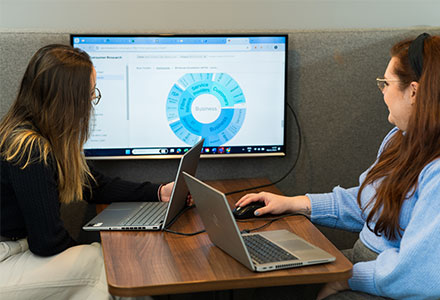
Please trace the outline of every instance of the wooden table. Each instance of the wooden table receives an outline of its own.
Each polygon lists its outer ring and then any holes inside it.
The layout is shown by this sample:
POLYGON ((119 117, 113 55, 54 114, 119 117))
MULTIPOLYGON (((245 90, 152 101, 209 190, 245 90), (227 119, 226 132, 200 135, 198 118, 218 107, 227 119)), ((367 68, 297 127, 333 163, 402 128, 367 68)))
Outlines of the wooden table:
MULTIPOLYGON (((274 222, 261 230, 268 230, 287 229, 293 232, 336 257, 336 261, 325 264, 260 273, 253 272, 212 244, 206 233, 190 237, 181 236, 165 232, 125 231, 102 231, 101 236, 109 290, 113 295, 124 296, 158 295, 268 286, 276 286, 327 282, 351 278, 352 265, 334 245, 324 237, 322 233, 306 218, 302 216, 291 216, 274 222)), ((195 232, 204 228, 196 208, 184 213, 170 229, 181 232, 195 232)), ((245 179, 241 180, 208 181, 209 184, 224 192, 270 183, 265 179, 245 179)), ((254 228, 263 225, 266 221, 258 220, 253 222, 237 223, 240 229, 254 228)), ((227 197, 231 204, 235 202, 246 193, 238 193, 227 197)), ((263 188, 264 190, 282 194, 275 186, 263 188)))

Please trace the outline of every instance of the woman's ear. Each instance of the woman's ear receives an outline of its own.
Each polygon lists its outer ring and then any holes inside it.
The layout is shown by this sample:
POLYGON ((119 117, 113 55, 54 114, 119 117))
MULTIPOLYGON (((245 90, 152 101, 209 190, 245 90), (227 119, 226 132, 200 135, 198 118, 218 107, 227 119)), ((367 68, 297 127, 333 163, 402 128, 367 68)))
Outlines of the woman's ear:
POLYGON ((411 104, 414 104, 416 99, 417 90, 419 85, 419 83, 415 81, 411 82, 409 87, 410 89, 410 98, 411 104))

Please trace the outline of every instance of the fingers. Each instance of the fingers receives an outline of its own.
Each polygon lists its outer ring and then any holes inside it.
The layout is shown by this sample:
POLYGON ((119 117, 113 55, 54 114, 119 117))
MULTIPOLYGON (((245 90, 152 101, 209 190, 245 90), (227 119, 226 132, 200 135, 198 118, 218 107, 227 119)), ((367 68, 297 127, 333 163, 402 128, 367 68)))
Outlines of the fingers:
POLYGON ((264 207, 263 207, 259 209, 255 210, 254 214, 255 216, 259 216, 269 213, 271 213, 271 208, 267 206, 266 206, 264 207))
POLYGON ((191 194, 188 194, 186 201, 187 206, 190 206, 194 204, 193 198, 192 198, 191 194))
POLYGON ((244 196, 239 200, 236 202, 235 206, 241 206, 239 207, 245 206, 253 202, 260 201, 262 200, 261 193, 258 194, 252 193, 244 196))
POLYGON ((255 210, 254 214, 257 216, 259 216, 267 214, 280 214, 284 212, 284 211, 280 205, 281 203, 278 201, 270 201, 270 199, 265 202, 265 206, 262 207, 256 210, 255 210))
POLYGON ((165 184, 161 186, 159 191, 160 195, 160 198, 162 202, 169 202, 171 195, 172 190, 174 185, 174 182, 170 182, 170 183, 165 184))

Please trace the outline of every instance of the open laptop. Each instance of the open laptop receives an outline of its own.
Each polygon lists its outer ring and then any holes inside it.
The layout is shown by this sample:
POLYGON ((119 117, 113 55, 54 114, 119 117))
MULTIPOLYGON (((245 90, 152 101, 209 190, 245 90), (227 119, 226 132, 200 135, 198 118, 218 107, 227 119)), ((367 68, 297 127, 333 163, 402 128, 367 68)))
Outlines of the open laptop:
POLYGON ((184 172, 184 177, 206 230, 212 242, 218 247, 233 257, 251 270, 261 272, 329 262, 334 261, 334 257, 321 249, 307 242, 298 236, 286 230, 265 231, 257 233, 241 234, 238 228, 225 195, 221 192, 204 183, 191 175, 184 172))
POLYGON ((195 174, 203 145, 204 139, 202 139, 181 157, 179 166, 169 202, 114 202, 107 207, 99 214, 84 226, 83 229, 89 231, 112 230, 160 230, 167 227, 185 206, 188 193, 188 189, 182 176, 183 171, 193 175, 195 174))

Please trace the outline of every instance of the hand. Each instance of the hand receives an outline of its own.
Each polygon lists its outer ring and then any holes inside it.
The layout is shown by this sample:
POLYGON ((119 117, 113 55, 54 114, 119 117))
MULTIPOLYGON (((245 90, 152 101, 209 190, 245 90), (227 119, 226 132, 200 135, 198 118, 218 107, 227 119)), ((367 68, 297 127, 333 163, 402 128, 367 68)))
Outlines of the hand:
MULTIPOLYGON (((171 194, 174 186, 174 182, 170 182, 170 183, 163 185, 160 188, 160 198, 162 202, 169 202, 170 200, 171 194)), ((194 204, 191 194, 188 193, 187 200, 186 198, 186 203, 189 207, 190 206, 193 204, 194 204)))
POLYGON ((310 199, 306 196, 302 196, 290 197, 278 195, 271 193, 265 192, 261 192, 257 194, 248 194, 242 197, 235 205, 242 207, 254 202, 258 201, 263 202, 265 206, 255 211, 255 215, 261 215, 269 213, 274 214, 280 214, 288 212, 310 212, 310 206, 311 208, 310 199))
POLYGON ((160 193, 160 200, 163 202, 169 202, 173 188, 174 184, 174 182, 170 182, 170 183, 162 185, 160 188, 159 195, 160 193))
POLYGON ((188 193, 186 202, 187 206, 190 206, 194 204, 194 202, 191 194, 189 193, 188 193))
POLYGON ((320 291, 317 296, 316 300, 320 300, 325 298, 333 294, 335 294, 341 291, 345 290, 350 289, 349 285, 347 280, 345 281, 340 281, 330 282, 325 285, 320 291))

